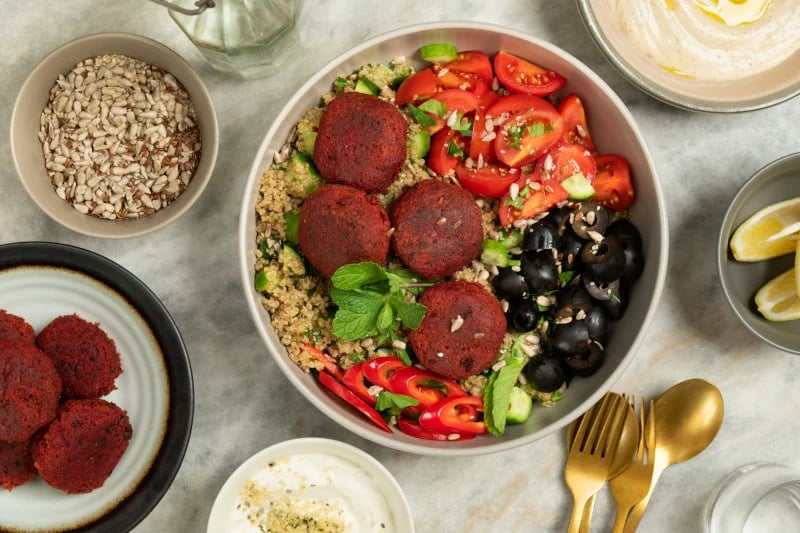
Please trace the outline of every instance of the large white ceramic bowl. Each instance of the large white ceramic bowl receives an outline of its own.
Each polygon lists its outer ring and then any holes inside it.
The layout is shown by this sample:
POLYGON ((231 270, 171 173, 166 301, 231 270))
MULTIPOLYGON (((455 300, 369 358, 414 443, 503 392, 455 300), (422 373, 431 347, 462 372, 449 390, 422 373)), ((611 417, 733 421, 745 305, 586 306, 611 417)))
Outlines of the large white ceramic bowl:
POLYGON ((400 29, 372 38, 328 63, 296 92, 273 122, 254 161, 245 191, 240 218, 239 237, 240 274, 250 312, 269 352, 285 375, 309 401, 338 423, 367 439, 403 451, 432 455, 470 455, 505 450, 537 440, 565 426, 595 403, 625 371, 641 344, 661 296, 667 264, 667 221, 662 195, 654 166, 639 130, 625 105, 597 75, 575 58, 554 46, 518 31, 486 24, 462 22, 443 22, 418 25, 400 29), (435 42, 452 42, 460 50, 479 49, 492 54, 501 49, 535 61, 562 74, 568 81, 564 90, 578 93, 587 110, 593 137, 601 153, 622 153, 630 163, 638 197, 630 211, 632 219, 643 235, 646 263, 643 275, 634 288, 629 309, 615 328, 606 349, 606 361, 596 374, 589 378, 573 380, 563 399, 551 408, 536 407, 530 420, 521 426, 509 426, 502 437, 481 436, 473 440, 458 442, 427 441, 410 437, 399 432, 390 435, 379 430, 352 408, 332 400, 311 375, 305 373, 290 360, 270 324, 270 319, 253 287, 254 251, 256 245, 255 208, 261 176, 273 161, 274 154, 284 143, 294 125, 308 109, 315 106, 337 76, 351 72, 358 66, 371 62, 386 62, 398 56, 418 59, 418 47, 435 42))

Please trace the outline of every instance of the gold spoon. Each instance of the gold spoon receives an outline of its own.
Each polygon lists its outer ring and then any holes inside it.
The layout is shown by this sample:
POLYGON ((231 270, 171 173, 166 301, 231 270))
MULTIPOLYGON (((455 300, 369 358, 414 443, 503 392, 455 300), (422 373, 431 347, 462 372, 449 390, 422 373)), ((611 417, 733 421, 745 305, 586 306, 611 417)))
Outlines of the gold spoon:
POLYGON ((648 495, 634 507, 627 519, 624 532, 631 533, 636 530, 658 479, 664 469, 671 465, 683 462, 694 457, 706 449, 718 433, 723 420, 724 408, 722 395, 716 386, 702 379, 691 379, 674 385, 655 400, 655 428, 656 440, 653 479, 648 495))
MULTIPOLYGON (((629 403, 626 415, 617 449, 609 469, 608 479, 615 477, 621 473, 630 463, 636 449, 639 437, 639 425, 633 408, 629 403)), ((587 501, 584 510, 579 529, 579 533, 588 533, 591 520, 593 506, 595 496, 593 495, 587 501)), ((567 446, 570 447, 573 441, 577 426, 578 425, 574 423, 569 425, 567 436, 567 446)))

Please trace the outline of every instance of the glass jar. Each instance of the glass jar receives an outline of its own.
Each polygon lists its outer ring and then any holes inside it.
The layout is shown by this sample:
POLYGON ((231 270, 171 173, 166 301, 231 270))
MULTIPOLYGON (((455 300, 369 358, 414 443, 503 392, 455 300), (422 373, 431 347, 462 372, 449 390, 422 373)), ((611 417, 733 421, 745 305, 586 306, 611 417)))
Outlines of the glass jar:
POLYGON ((246 78, 253 78, 271 74, 297 52, 300 42, 295 24, 300 2, 296 0, 217 0, 198 14, 186 14, 199 4, 191 0, 172 0, 173 4, 182 9, 170 8, 169 12, 172 19, 191 40, 214 68, 226 72, 234 73, 246 78))

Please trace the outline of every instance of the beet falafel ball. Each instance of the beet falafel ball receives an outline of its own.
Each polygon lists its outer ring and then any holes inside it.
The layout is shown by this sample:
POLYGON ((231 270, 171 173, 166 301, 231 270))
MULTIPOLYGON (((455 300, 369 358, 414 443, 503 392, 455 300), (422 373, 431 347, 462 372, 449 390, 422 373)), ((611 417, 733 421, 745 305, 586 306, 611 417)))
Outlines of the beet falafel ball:
POLYGON ((0 440, 8 442, 25 442, 40 428, 54 418, 62 390, 62 383, 52 361, 34 345, 10 340, 0 340, 0 440))
POLYGON ((59 316, 49 323, 37 336, 36 343, 43 352, 51 358, 63 384, 63 395, 68 398, 96 398, 106 395, 116 388, 115 380, 122 372, 120 357, 113 340, 100 328, 98 323, 91 323, 76 314, 59 316))
POLYGON ((404 192, 392 207, 391 216, 395 231, 392 237, 395 251, 404 264, 415 273, 426 278, 443 277, 454 273, 480 255, 483 245, 482 212, 469 192, 459 186, 434 179, 430 179, 418 183, 404 192))
POLYGON ((112 403, 101 399, 68 400, 60 407, 56 418, 46 429, 35 437, 32 443, 32 453, 35 466, 39 474, 49 485, 71 494, 87 493, 103 485, 118 463, 127 448, 132 435, 132 428, 126 411, 112 403))
POLYGON ((358 189, 343 185, 325 185, 308 197, 301 206, 298 235, 301 251, 313 266, 324 275, 330 277, 342 265, 367 261, 382 263, 387 259, 390 239, 389 232, 390 227, 389 218, 383 206, 373 197, 358 189))
POLYGON ((0 309, 0 339, 5 339, 18 340, 30 344, 35 344, 35 333, 33 327, 22 318, 16 315, 7 312, 7 311, 0 309))
POLYGON ((17 442, 8 442, 0 441, 0 486, 10 491, 17 487, 26 483, 36 475, 36 470, 34 466, 29 441, 17 442))
POLYGON ((406 138, 407 122, 397 107, 375 96, 354 92, 345 92, 331 101, 321 118, 314 147, 313 160, 320 173, 328 183, 346 184, 370 192, 384 192, 401 170, 407 156, 407 142, 406 138))
POLYGON ((486 368, 498 357, 506 328, 506 320, 498 300, 478 283, 465 281, 450 281, 435 285, 424 292, 418 301, 427 308, 423 321, 418 328, 409 332, 410 342, 419 360, 427 369, 452 379, 460 379, 477 374, 486 368))

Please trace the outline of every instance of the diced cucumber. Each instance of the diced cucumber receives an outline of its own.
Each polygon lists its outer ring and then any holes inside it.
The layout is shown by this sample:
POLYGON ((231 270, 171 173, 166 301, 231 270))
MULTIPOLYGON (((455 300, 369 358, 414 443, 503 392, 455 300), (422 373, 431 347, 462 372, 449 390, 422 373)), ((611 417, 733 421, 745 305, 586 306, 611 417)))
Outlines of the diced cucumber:
POLYGON ((517 247, 521 245, 523 241, 523 233, 519 230, 512 230, 503 234, 501 241, 505 246, 509 250, 512 248, 517 247))
POLYGON ((287 167, 285 177, 290 193, 296 196, 305 197, 316 191, 323 184, 323 180, 313 163, 310 157, 305 153, 296 151, 292 154, 287 167))
POLYGON ((507 424, 522 424, 530 418, 532 410, 532 397, 519 387, 514 386, 511 391, 509 404, 509 408, 506 420, 507 424))
POLYGON ((431 139, 427 130, 423 129, 414 134, 409 140, 409 150, 413 158, 418 159, 424 159, 429 152, 431 139))
POLYGON ((484 246, 481 255, 481 261, 486 264, 490 265, 494 265, 499 267, 503 267, 519 265, 521 261, 510 258, 509 249, 504 242, 498 240, 488 239, 484 242, 484 246))
POLYGON ((355 87, 355 91, 366 94, 376 96, 379 94, 380 90, 377 85, 367 78, 363 77, 358 77, 355 87))
POLYGON ((299 245, 298 229, 299 225, 299 212, 295 211, 285 212, 284 216, 286 239, 289 243, 295 246, 299 245))
POLYGON ((313 156, 314 149, 317 133, 309 122, 305 121, 301 121, 297 126, 297 132, 302 142, 303 153, 309 157, 313 156))
POLYGON ((595 191, 588 179, 583 174, 579 172, 561 182, 561 186, 567 191, 570 200, 581 201, 587 200, 594 196, 595 191))
POLYGON ((276 286, 278 286, 282 278, 282 276, 278 268, 271 263, 255 273, 254 280, 254 289, 260 292, 272 292, 276 286))
POLYGON ((449 43, 436 43, 428 45, 422 46, 419 51, 421 58, 425 61, 437 64, 447 63, 456 59, 457 55, 457 50, 455 46, 449 43))
POLYGON ((297 251, 288 244, 284 244, 282 249, 278 256, 278 259, 289 272, 291 275, 295 276, 306 275, 306 270, 304 260, 297 251))

